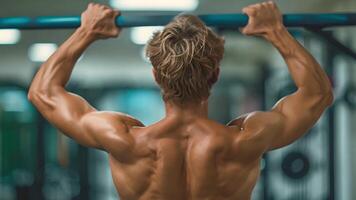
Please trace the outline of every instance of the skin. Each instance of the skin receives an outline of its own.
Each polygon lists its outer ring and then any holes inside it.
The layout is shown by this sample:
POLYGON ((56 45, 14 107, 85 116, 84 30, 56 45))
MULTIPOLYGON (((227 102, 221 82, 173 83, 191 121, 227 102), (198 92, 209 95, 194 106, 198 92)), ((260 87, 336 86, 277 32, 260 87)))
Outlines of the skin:
POLYGON ((278 49, 287 64, 291 75, 298 89, 295 93, 281 99, 270 111, 249 113, 233 120, 227 126, 208 119, 208 100, 195 103, 186 102, 182 105, 177 105, 169 101, 165 102, 166 116, 161 120, 150 126, 145 127, 141 122, 123 113, 97 111, 82 98, 66 91, 65 86, 69 79, 75 63, 86 48, 96 40, 119 36, 120 29, 115 26, 113 20, 120 13, 98 4, 89 4, 88 8, 82 15, 82 25, 41 67, 34 79, 29 90, 29 99, 38 109, 46 119, 68 136, 85 146, 103 150, 108 153, 114 183, 122 200, 166 199, 173 200, 191 199, 195 200, 224 199, 243 200, 250 199, 252 191, 259 176, 259 165, 261 157, 265 152, 288 145, 300 137, 315 124, 323 112, 333 101, 332 87, 325 73, 316 61, 288 32, 282 24, 281 14, 273 1, 249 6, 242 10, 249 16, 249 24, 240 31, 244 34, 263 37, 278 49))

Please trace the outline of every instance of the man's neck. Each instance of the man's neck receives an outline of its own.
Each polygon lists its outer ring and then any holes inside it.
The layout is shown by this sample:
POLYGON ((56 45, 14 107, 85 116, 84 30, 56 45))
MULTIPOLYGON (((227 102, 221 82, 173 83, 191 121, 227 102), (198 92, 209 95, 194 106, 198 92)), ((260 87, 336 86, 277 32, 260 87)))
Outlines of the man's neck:
POLYGON ((184 118, 197 117, 204 117, 204 118, 208 117, 208 101, 204 101, 191 103, 185 103, 181 105, 169 101, 165 102, 166 117, 180 117, 184 118))

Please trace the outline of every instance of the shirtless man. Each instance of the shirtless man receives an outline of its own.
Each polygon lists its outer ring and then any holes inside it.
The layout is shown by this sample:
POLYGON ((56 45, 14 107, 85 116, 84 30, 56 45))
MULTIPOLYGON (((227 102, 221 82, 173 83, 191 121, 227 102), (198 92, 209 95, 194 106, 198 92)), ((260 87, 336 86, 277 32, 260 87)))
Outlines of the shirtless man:
POLYGON ((249 16, 249 24, 241 30, 243 34, 263 37, 278 49, 285 60, 294 82, 298 88, 296 92, 280 100, 270 111, 250 113, 235 119, 225 126, 207 118, 210 87, 218 80, 219 70, 219 63, 222 58, 224 41, 207 27, 196 17, 189 15, 180 15, 167 25, 163 31, 156 33, 148 43, 147 54, 153 66, 153 74, 162 91, 167 116, 150 126, 145 127, 141 122, 123 113, 111 112, 99 112, 92 107, 82 98, 66 91, 65 86, 69 79, 75 63, 86 48, 96 40, 119 36, 120 28, 115 27, 114 20, 120 13, 102 5, 89 4, 88 8, 82 15, 82 24, 66 42, 43 64, 33 80, 28 97, 46 119, 68 136, 85 146, 103 150, 108 153, 113 180, 122 200, 199 200, 203 199, 220 200, 245 200, 251 198, 251 193, 259 176, 259 165, 261 157, 265 152, 288 145, 303 135, 319 118, 323 112, 333 101, 332 88, 325 73, 316 61, 288 32, 282 23, 281 13, 272 1, 245 7, 242 11, 249 16))

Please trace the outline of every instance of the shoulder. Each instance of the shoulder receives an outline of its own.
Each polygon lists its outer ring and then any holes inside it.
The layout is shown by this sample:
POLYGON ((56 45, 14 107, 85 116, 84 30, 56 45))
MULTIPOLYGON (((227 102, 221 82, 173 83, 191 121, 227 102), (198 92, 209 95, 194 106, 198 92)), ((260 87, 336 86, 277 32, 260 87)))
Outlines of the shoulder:
POLYGON ((145 125, 140 121, 132 116, 129 115, 124 113, 116 112, 111 112, 113 116, 125 123, 127 126, 132 127, 138 126, 140 127, 144 127, 145 125))
POLYGON ((250 145, 246 145, 252 147, 262 150, 261 152, 265 150, 278 133, 280 133, 283 128, 282 125, 282 116, 275 112, 271 112, 258 111, 250 113, 245 115, 241 118, 236 118, 237 122, 232 123, 239 123, 240 130, 238 130, 240 134, 237 134, 236 139, 240 145, 242 143, 250 145))
POLYGON ((140 122, 140 121, 129 115, 122 113, 118 112, 106 111, 96 111, 86 114, 81 121, 90 127, 97 127, 101 129, 113 130, 116 129, 127 130, 131 128, 132 127, 140 126, 140 127, 144 126, 144 124, 140 122))
POLYGON ((256 111, 242 115, 239 117, 231 121, 226 125, 231 126, 235 126, 242 129, 254 129, 260 127, 272 126, 277 124, 281 120, 282 116, 275 112, 271 111, 266 112, 262 111, 256 111))
POLYGON ((104 149, 118 159, 127 159, 129 155, 131 155, 134 144, 134 138, 131 133, 132 128, 140 126, 144 126, 140 121, 129 115, 123 113, 117 112, 102 111, 98 112, 95 111, 87 114, 82 121, 83 125, 85 128, 86 133, 93 136, 94 139, 100 143, 103 149, 104 149))
POLYGON ((235 131, 232 148, 235 155, 242 159, 246 161, 253 161, 261 156, 266 150, 278 131, 276 127, 278 115, 276 117, 274 113, 259 111, 249 113, 245 114, 231 121, 228 125, 235 131))

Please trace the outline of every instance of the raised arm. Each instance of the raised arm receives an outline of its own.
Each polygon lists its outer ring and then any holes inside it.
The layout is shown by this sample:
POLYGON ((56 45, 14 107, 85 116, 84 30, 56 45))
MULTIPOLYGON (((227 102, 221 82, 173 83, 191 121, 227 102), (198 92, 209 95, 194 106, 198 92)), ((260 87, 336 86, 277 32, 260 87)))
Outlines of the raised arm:
POLYGON ((262 140, 266 150, 282 147, 291 143, 300 137, 310 128, 314 125, 326 108, 332 104, 333 98, 332 87, 327 76, 315 59, 291 36, 282 23, 282 16, 274 2, 266 2, 265 3, 253 5, 248 7, 243 10, 249 17, 249 23, 241 32, 247 35, 258 35, 263 37, 273 44, 278 50, 284 59, 288 66, 289 72, 297 87, 297 91, 290 95, 283 98, 268 112, 256 112, 247 117, 244 123, 247 129, 254 129, 259 131, 256 137, 262 140))
POLYGON ((74 139, 83 145, 106 150, 111 151, 115 145, 116 149, 125 148, 130 141, 129 135, 127 134, 129 126, 141 125, 139 122, 128 116, 118 113, 98 112, 83 99, 80 96, 67 92, 65 88, 77 60, 86 48, 92 43, 98 39, 104 39, 112 37, 117 37, 120 31, 114 24, 114 19, 120 12, 112 10, 108 7, 96 4, 89 4, 88 8, 82 15, 82 26, 76 30, 69 39, 65 41, 55 53, 41 66, 32 83, 28 94, 29 100, 33 103, 46 119, 68 136, 74 139))

